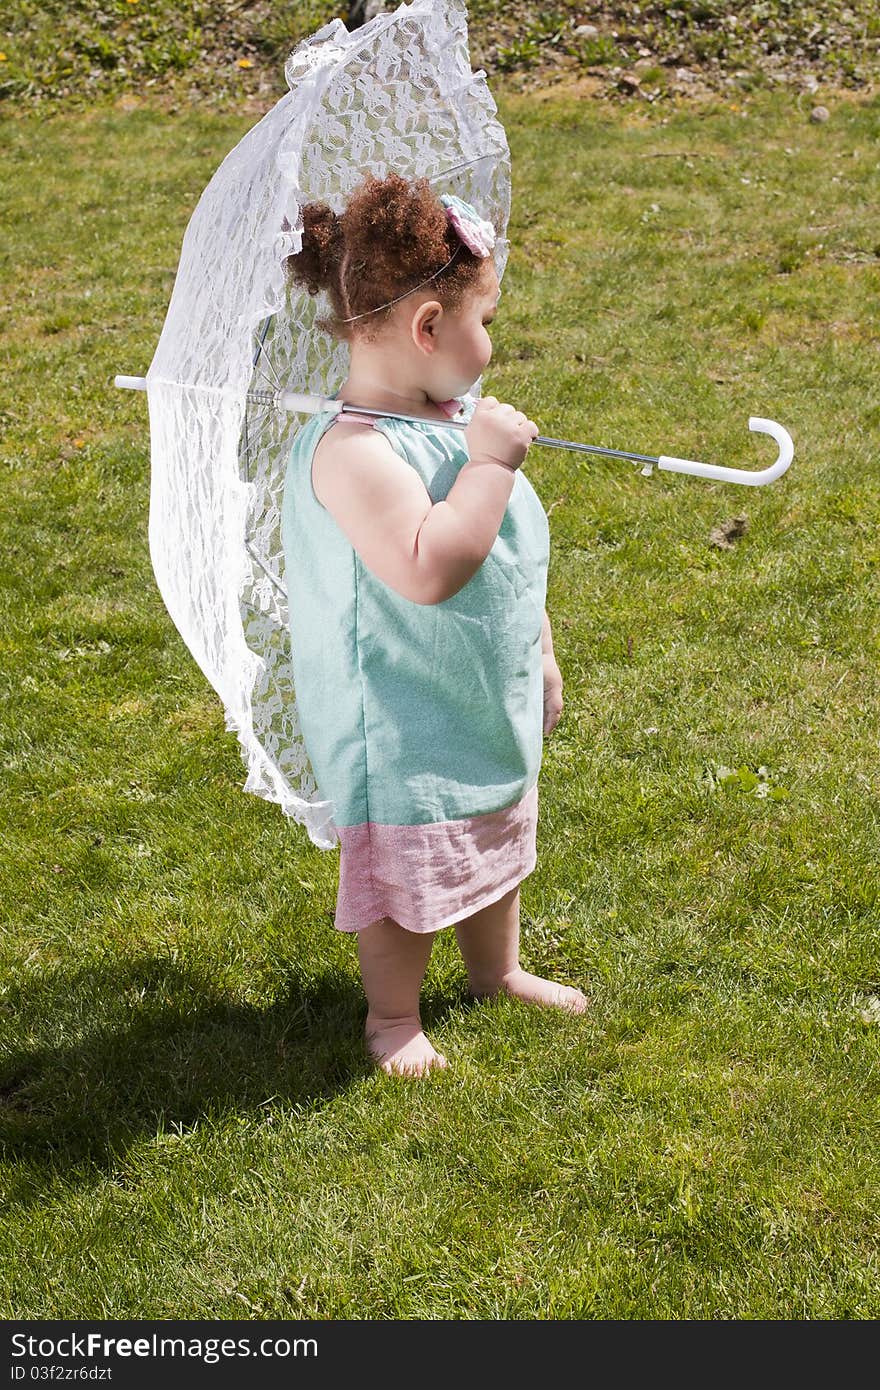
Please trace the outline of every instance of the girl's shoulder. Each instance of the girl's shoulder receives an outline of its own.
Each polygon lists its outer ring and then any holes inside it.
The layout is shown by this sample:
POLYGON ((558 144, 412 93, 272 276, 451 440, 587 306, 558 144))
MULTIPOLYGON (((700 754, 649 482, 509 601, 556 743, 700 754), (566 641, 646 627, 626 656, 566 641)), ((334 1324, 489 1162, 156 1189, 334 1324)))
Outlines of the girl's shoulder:
POLYGON ((374 433, 366 417, 336 416, 322 433, 314 449, 312 459, 312 484, 315 495, 325 508, 328 502, 322 492, 322 479, 326 484, 339 464, 349 458, 354 447, 374 433))
POLYGON ((312 486, 316 497, 324 507, 332 510, 333 502, 355 459, 369 466, 370 461, 394 460, 400 462, 396 451, 383 431, 375 428, 376 418, 356 415, 352 412, 337 416, 325 430, 315 447, 312 459, 312 486))

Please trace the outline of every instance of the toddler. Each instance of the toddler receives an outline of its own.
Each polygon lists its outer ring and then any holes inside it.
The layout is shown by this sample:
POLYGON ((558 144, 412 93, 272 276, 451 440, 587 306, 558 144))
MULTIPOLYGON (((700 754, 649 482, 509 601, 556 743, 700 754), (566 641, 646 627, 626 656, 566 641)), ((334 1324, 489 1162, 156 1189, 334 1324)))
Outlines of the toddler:
POLYGON ((519 964, 519 885, 536 864, 537 787, 543 735, 552 732, 562 711, 562 683, 545 608, 549 529, 542 505, 520 469, 538 427, 522 413, 492 397, 461 403, 492 358, 489 333, 499 297, 492 227, 462 200, 393 174, 381 179, 366 175, 339 216, 321 202, 303 207, 303 250, 287 260, 287 273, 312 294, 326 289, 333 313, 318 326, 349 343, 351 368, 337 398, 368 408, 417 416, 418 422, 325 412, 312 417, 295 438, 285 481, 282 522, 296 696, 302 734, 322 799, 331 800, 341 848, 335 927, 355 933, 367 1002, 366 1043, 369 1054, 388 1073, 416 1075, 447 1064, 422 1031, 418 1001, 435 931, 453 924, 474 997, 501 993, 582 1013, 587 1003, 581 991, 530 975, 519 964), (463 432, 437 424, 454 415, 468 422, 463 432))

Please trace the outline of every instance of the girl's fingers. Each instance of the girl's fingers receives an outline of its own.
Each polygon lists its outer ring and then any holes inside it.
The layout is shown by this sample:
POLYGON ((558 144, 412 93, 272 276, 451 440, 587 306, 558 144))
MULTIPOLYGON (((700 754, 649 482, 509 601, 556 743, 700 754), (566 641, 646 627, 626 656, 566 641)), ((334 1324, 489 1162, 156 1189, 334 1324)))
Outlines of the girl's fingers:
POLYGON ((527 428, 531 434, 532 438, 536 438, 539 433, 539 429, 535 422, 525 416, 523 412, 518 412, 516 416, 516 421, 518 426, 527 428))

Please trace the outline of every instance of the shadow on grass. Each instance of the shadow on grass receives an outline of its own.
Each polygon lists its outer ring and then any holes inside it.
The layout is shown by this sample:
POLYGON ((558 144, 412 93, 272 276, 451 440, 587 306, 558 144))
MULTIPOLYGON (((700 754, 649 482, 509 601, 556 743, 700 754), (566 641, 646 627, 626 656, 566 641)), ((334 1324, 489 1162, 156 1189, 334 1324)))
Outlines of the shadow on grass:
MULTIPOLYGON (((195 972, 167 959, 146 958, 67 974, 44 975, 27 990, 8 990, 5 1001, 30 1033, 59 1039, 15 1052, 0 1067, 0 1155, 24 1160, 31 1171, 20 1196, 37 1200, 34 1169, 71 1178, 76 1167, 111 1166, 131 1143, 160 1131, 191 1126, 201 1118, 228 1110, 256 1112, 270 1101, 306 1108, 328 1099, 371 1070, 361 1041, 365 1004, 359 985, 338 971, 285 985, 268 1007, 233 1001, 195 972)), ((448 1008, 448 1000, 428 999, 425 1017, 437 1019, 448 1008)))

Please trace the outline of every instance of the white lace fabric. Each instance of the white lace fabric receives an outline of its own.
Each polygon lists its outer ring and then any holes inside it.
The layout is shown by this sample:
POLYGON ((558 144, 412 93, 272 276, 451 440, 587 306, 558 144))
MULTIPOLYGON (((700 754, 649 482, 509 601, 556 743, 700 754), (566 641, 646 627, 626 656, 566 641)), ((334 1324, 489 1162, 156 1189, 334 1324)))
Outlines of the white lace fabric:
POLYGON ((332 397, 347 375, 348 348, 314 326, 330 304, 286 283, 282 261, 302 248, 302 206, 319 198, 339 212, 365 172, 429 178, 438 193, 453 193, 472 204, 500 233, 494 254, 499 280, 504 271, 510 198, 510 151, 483 73, 471 73, 464 0, 414 0, 350 33, 338 19, 296 47, 285 67, 289 91, 226 157, 204 191, 187 228, 167 316, 147 377, 151 438, 150 554, 160 592, 178 631, 225 708, 226 727, 237 734, 248 774, 243 789, 278 804, 324 850, 338 843, 332 803, 321 799, 299 728, 290 652, 288 608, 298 597, 286 590, 279 510, 287 458, 304 418, 246 400, 247 392, 288 389, 332 397))

